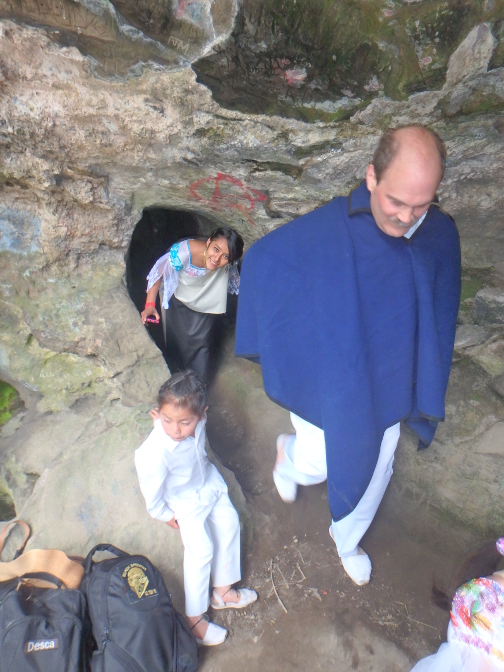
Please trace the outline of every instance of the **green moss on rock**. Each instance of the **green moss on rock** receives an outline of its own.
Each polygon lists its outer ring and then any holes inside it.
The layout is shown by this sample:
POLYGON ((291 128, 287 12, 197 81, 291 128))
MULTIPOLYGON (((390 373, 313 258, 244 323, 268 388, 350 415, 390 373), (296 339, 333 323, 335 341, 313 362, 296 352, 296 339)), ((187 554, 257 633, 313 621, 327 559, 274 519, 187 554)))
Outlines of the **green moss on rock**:
POLYGON ((3 381, 0 381, 0 426, 4 425, 7 422, 18 412, 24 407, 23 403, 14 387, 3 381))
POLYGON ((348 109, 332 113, 313 108, 318 102, 342 100, 347 94, 367 101, 381 92, 396 100, 404 100, 414 92, 439 89, 443 86, 449 58, 469 32, 478 24, 486 22, 494 25, 494 33, 502 33, 501 24, 504 20, 504 0, 495 0, 490 4, 484 0, 427 0, 411 3, 375 0, 244 0, 230 41, 217 52, 195 64, 199 80, 211 87, 217 101, 223 106, 250 112, 262 112, 292 117, 311 122, 321 121, 330 122, 348 118, 348 109))

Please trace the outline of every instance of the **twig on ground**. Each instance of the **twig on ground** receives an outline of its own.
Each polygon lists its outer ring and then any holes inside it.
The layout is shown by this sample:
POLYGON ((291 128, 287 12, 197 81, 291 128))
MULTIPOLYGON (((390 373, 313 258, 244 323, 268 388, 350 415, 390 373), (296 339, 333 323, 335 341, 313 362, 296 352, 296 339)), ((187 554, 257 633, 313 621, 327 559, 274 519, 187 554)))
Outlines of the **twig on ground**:
POLYGON ((300 550, 299 549, 298 547, 296 550, 299 555, 299 556, 301 560, 302 564, 305 564, 305 562, 300 550))
POLYGON ((305 580, 306 578, 306 577, 300 567, 299 564, 296 564, 296 566, 300 573, 302 577, 302 580, 305 580))
POLYGON ((279 565, 277 563, 275 566, 278 570, 282 578, 284 583, 288 590, 290 588, 289 584, 285 578, 279 565))
POLYGON ((420 624, 426 627, 428 627, 432 629, 437 630, 437 628, 428 624, 425 623, 417 620, 409 616, 406 617, 411 621, 416 622, 414 623, 420 624))
POLYGON ((285 613, 287 614, 288 612, 285 606, 280 597, 276 588, 273 576, 273 562, 271 558, 270 563, 270 577, 274 591, 281 606, 285 613))
POLYGON ((424 626, 432 629, 437 630, 437 628, 431 625, 417 620, 409 616, 407 607, 404 603, 396 601, 394 602, 404 607, 406 612, 406 617, 411 621, 424 626))

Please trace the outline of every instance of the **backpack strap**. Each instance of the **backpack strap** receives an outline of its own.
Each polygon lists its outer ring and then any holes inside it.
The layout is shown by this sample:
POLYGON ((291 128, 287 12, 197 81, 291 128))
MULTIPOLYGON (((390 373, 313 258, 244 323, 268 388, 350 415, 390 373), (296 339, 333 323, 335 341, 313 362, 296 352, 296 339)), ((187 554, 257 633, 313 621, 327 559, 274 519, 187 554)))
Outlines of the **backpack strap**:
MULTIPOLYGON (((64 587, 63 582, 57 577, 47 572, 34 572, 30 573, 26 573, 18 579, 22 582, 27 581, 32 585, 38 586, 39 582, 43 584, 47 583, 53 584, 58 589, 64 587)), ((43 585, 39 586, 42 587, 46 587, 43 585)))
POLYGON ((63 551, 57 550, 31 550, 26 552, 16 559, 10 562, 0 563, 0 581, 6 581, 15 578, 19 578, 27 574, 39 573, 41 572, 50 574, 54 576, 62 582, 67 589, 75 589, 79 588, 84 572, 84 568, 80 563, 70 559, 63 551))
POLYGON ((93 560, 94 554, 98 552, 108 552, 119 557, 130 557, 130 555, 124 551, 110 544, 104 543, 95 546, 88 554, 85 560, 84 565, 84 570, 86 574, 90 571, 93 560))
POLYGON ((15 552, 14 559, 18 558, 22 554, 31 533, 30 527, 23 521, 19 520, 15 520, 9 522, 4 528, 0 536, 0 557, 2 552, 6 539, 9 533, 14 525, 19 525, 23 528, 25 536, 23 541, 19 547, 15 552))

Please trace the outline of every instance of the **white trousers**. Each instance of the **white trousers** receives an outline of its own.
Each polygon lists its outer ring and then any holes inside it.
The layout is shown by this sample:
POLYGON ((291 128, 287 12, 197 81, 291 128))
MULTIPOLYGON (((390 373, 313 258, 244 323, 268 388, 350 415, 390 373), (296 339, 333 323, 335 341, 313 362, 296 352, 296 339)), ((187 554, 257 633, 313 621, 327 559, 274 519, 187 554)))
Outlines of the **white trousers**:
MULTIPOLYGON (((385 431, 381 445, 378 460, 371 480, 364 494, 353 511, 346 517, 336 522, 332 521, 332 530, 338 553, 340 557, 356 555, 359 542, 372 522, 393 473, 393 461, 400 434, 400 424, 398 423, 385 431)), ((323 482, 327 477, 326 451, 324 431, 291 413, 291 421, 297 433, 284 442, 285 459, 282 463, 281 473, 301 485, 306 486, 323 482)))
POLYGON ((209 606, 209 596, 210 578, 214 587, 221 587, 231 585, 240 580, 240 526, 238 514, 232 504, 227 493, 221 493, 216 501, 208 505, 204 505, 177 519, 184 547, 184 580, 186 615, 191 617, 198 616, 206 612, 209 606))

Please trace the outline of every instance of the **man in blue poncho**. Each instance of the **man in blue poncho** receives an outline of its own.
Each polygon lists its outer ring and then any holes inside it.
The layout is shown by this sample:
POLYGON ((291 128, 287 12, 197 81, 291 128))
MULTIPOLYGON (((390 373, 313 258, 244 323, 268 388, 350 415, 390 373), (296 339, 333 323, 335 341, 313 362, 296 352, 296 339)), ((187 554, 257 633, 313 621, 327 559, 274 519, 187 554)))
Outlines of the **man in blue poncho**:
POLYGON ((385 131, 367 171, 366 180, 347 197, 341 197, 259 239, 246 254, 242 267, 235 354, 261 362, 265 389, 271 399, 289 409, 296 434, 278 436, 274 481, 283 501, 294 502, 298 485, 310 485, 327 480, 329 505, 333 520, 329 531, 346 572, 360 586, 369 582, 372 562, 358 544, 374 518, 391 476, 394 454, 399 437, 400 420, 406 422, 419 438, 419 449, 430 445, 438 422, 444 419, 444 401, 449 375, 460 296, 460 245, 455 223, 432 203, 444 171, 446 151, 438 135, 419 125, 385 131))

